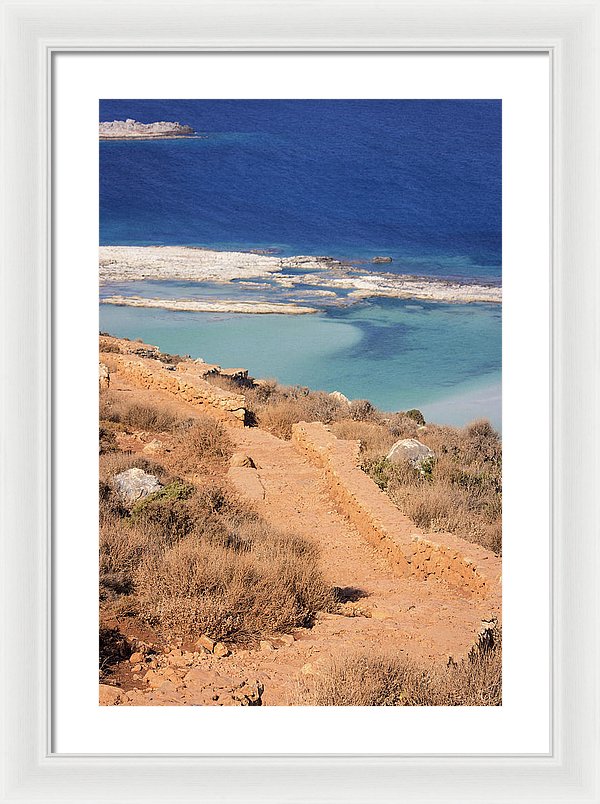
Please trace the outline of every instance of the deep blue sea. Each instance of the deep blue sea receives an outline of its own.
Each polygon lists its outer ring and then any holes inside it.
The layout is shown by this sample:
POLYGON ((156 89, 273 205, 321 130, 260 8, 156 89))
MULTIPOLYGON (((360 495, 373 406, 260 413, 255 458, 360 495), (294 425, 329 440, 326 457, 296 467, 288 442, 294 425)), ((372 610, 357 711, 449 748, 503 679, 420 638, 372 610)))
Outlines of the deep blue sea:
MULTIPOLYGON (((104 245, 193 245, 226 250, 274 248, 284 255, 319 254, 359 261, 383 254, 394 259, 380 270, 500 283, 501 279, 501 102, 490 100, 366 101, 261 100, 108 100, 100 102, 100 121, 131 118, 144 122, 175 120, 193 126, 202 137, 194 139, 100 142, 100 242, 104 245)), ((258 376, 276 376, 282 381, 340 390, 352 397, 365 397, 390 410, 414 405, 433 412, 437 420, 461 424, 478 416, 487 416, 500 428, 501 307, 410 302, 374 299, 348 308, 299 317, 221 315, 101 306, 101 329, 150 341, 168 350, 194 354, 222 364, 246 365, 258 376)), ((175 291, 166 285, 161 293, 172 296, 175 291)))

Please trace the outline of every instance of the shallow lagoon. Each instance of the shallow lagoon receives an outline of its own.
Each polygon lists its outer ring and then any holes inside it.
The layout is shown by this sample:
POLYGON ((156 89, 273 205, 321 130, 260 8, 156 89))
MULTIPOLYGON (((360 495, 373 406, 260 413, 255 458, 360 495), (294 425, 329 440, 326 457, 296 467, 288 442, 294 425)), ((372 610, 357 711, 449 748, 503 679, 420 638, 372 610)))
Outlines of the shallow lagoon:
POLYGON ((255 377, 274 377, 284 384, 298 384, 328 391, 340 390, 350 398, 367 398, 385 411, 418 407, 434 422, 462 425, 479 416, 489 418, 496 427, 501 428, 501 306, 478 304, 466 305, 378 299, 344 308, 331 308, 317 314, 300 316, 175 312, 167 310, 100 305, 100 329, 116 336, 142 339, 170 353, 188 354, 229 367, 245 367, 255 377))

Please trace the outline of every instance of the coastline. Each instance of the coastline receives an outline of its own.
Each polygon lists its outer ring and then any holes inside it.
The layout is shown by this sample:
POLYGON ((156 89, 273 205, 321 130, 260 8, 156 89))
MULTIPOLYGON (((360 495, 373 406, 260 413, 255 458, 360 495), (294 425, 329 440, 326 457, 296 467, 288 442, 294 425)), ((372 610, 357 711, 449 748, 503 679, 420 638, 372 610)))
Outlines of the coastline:
POLYGON ((205 139, 205 137, 201 135, 169 134, 134 134, 126 135, 120 134, 115 136, 107 135, 99 135, 99 141, 107 141, 152 140, 163 139, 161 140, 184 139, 205 139))
POLYGON ((275 303, 256 301, 240 302, 225 300, 202 300, 174 299, 176 300, 119 296, 112 296, 101 299, 100 303, 121 306, 152 308, 157 308, 174 311, 191 312, 210 312, 252 314, 278 314, 297 315, 312 314, 320 312, 317 308, 299 306, 293 303, 275 303))
POLYGON ((459 303, 483 303, 502 304, 502 290, 500 286, 373 271, 325 256, 318 257, 306 256, 283 257, 239 251, 222 251, 184 246, 100 246, 99 267, 100 284, 145 280, 229 283, 244 280, 269 279, 276 286, 291 289, 304 285, 316 287, 315 295, 323 295, 323 290, 342 295, 348 303, 378 297, 459 303))

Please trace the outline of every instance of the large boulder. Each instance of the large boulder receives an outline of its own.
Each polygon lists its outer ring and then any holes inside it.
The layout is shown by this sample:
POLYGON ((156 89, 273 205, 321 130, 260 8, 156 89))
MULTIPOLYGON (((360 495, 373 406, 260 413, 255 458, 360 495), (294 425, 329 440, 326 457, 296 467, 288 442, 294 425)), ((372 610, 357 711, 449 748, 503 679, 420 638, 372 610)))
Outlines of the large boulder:
POLYGON ((143 470, 139 468, 131 468, 115 476, 114 481, 114 486, 116 490, 123 498, 126 502, 131 503, 147 496, 161 489, 162 485, 156 476, 147 473, 143 470))
POLYGON ((397 441, 392 447, 387 456, 387 460, 395 464, 405 463, 407 462, 418 469, 422 469, 424 463, 435 458, 435 453, 426 445, 414 438, 408 438, 397 441))

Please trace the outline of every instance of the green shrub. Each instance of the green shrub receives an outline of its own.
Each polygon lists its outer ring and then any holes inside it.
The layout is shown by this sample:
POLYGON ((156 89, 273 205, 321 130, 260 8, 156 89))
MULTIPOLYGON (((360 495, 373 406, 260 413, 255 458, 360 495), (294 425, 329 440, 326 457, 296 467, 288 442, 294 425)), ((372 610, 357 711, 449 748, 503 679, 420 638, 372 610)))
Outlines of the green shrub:
POLYGON ((420 410, 416 409, 410 409, 403 414, 416 422, 420 425, 425 425, 425 419, 423 415, 420 410))

